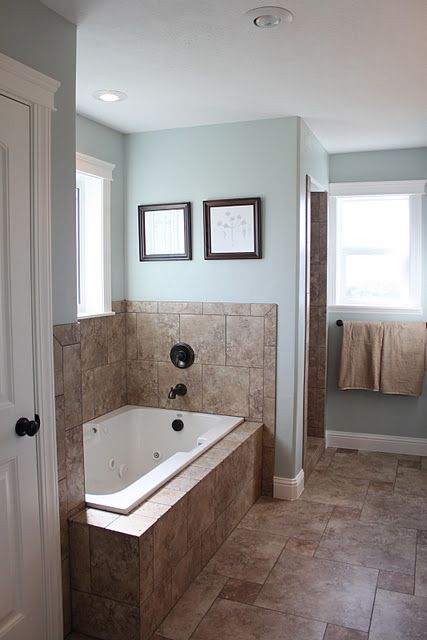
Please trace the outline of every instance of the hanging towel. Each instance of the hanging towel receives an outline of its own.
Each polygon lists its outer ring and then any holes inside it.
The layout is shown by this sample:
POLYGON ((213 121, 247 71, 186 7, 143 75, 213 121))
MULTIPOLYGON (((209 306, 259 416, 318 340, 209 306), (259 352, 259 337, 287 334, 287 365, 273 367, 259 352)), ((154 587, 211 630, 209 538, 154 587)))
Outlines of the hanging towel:
POLYGON ((384 324, 384 333, 381 372, 381 380, 380 389, 382 393, 413 396, 420 396, 422 393, 425 368, 426 330, 425 322, 389 322, 384 324))
POLYGON ((364 390, 379 391, 380 385, 381 355, 384 329, 382 323, 378 322, 350 321, 344 321, 341 355, 341 361, 338 388, 342 390, 359 389, 364 390))

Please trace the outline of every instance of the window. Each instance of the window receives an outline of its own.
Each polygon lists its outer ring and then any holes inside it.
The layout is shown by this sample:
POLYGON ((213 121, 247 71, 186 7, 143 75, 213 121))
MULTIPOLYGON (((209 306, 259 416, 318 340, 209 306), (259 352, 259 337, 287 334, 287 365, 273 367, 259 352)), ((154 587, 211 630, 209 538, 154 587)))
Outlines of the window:
POLYGON ((424 189, 424 181, 399 182, 331 184, 330 195, 329 306, 344 307, 359 307, 372 310, 385 309, 419 310, 421 306, 420 293, 421 287, 421 194, 424 189))
POLYGON ((111 313, 111 269, 110 224, 111 190, 112 172, 115 166, 106 162, 78 153, 77 157, 76 188, 76 232, 78 317, 111 313))

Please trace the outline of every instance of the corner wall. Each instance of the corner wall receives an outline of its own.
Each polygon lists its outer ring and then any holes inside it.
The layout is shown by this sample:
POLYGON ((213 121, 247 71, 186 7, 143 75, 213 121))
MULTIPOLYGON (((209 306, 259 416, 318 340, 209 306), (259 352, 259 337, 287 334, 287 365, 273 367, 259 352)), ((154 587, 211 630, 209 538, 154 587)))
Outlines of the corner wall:
MULTIPOLYGON (((335 325, 337 318, 346 319, 374 320, 382 319, 392 321, 400 320, 404 321, 427 320, 427 195, 423 199, 422 242, 423 277, 422 292, 423 316, 381 314, 381 316, 369 314, 329 313, 328 383, 326 429, 331 430, 408 437, 427 438, 427 379, 421 398, 415 398, 396 396, 385 396, 377 393, 358 391, 338 391, 337 386, 342 330, 335 325)), ((377 181, 427 179, 427 148, 365 152, 330 155, 330 182, 377 181)))

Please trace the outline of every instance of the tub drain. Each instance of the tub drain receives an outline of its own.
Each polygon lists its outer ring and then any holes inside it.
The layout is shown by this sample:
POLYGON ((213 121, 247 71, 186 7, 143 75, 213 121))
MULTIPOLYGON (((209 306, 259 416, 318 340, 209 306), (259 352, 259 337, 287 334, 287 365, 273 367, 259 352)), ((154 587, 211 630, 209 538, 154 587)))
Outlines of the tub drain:
POLYGON ((158 451, 154 451, 153 454, 153 459, 158 460, 161 458, 161 453, 158 451))

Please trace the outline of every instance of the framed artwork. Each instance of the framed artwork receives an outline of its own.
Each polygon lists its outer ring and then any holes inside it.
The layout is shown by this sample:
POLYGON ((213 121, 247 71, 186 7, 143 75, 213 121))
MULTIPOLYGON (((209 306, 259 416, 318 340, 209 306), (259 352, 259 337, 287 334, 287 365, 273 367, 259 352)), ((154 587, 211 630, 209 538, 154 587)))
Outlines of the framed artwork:
POLYGON ((177 203, 153 205, 138 205, 139 237, 139 260, 141 261, 191 260, 192 256, 191 241, 191 202, 177 203))
POLYGON ((204 225, 205 259, 209 260, 216 259, 258 259, 262 257, 261 233, 261 198, 241 198, 240 199, 210 200, 204 202, 204 225))

